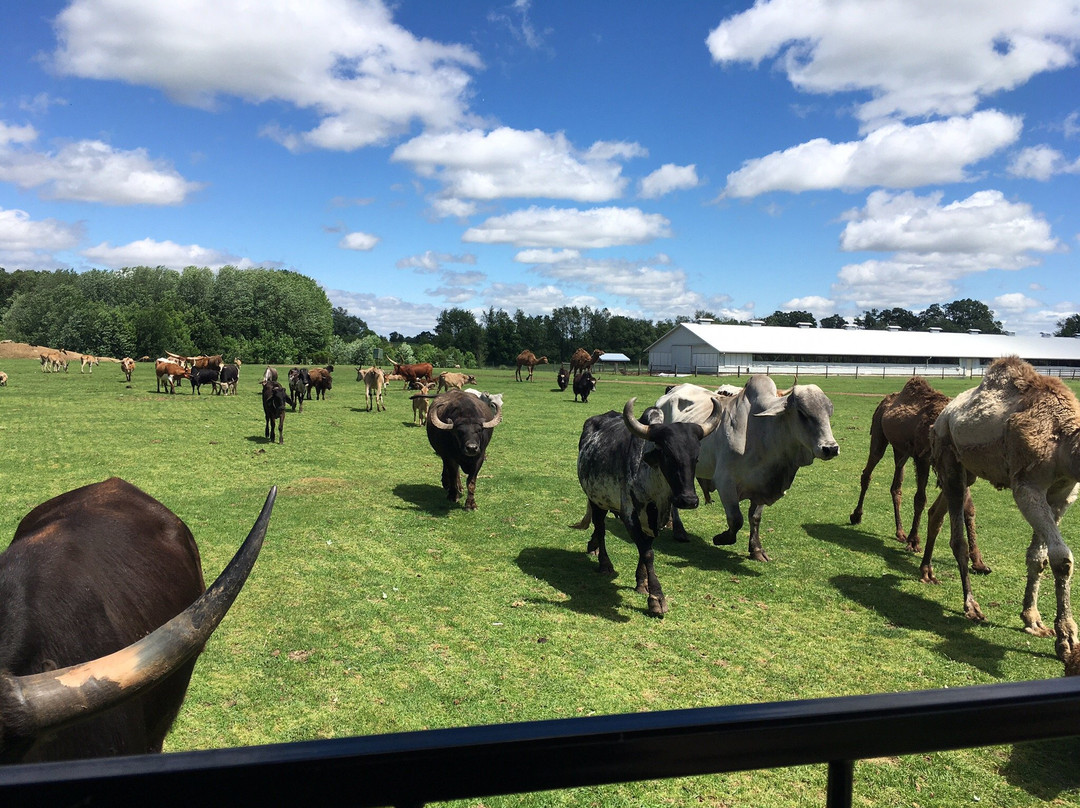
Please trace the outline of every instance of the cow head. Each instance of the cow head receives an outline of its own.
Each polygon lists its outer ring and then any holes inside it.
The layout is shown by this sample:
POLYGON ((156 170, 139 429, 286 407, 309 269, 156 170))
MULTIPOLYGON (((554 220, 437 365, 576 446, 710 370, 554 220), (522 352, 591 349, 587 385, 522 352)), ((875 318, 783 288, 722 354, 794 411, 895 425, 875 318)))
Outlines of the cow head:
POLYGON ((827 460, 838 457, 839 447, 832 433, 830 419, 833 412, 833 403, 816 384, 793 386, 787 395, 779 396, 764 408, 753 415, 757 417, 782 417, 798 440, 816 459, 827 460))
MULTIPOLYGON (((467 457, 476 457, 484 451, 489 436, 484 433, 501 423, 502 416, 500 406, 495 406, 495 411, 490 419, 482 421, 475 417, 469 417, 470 410, 461 410, 463 417, 459 416, 457 422, 451 417, 443 417, 443 406, 430 406, 428 413, 428 423, 438 429, 452 431, 463 454, 467 457)), ((466 401, 476 401, 479 407, 481 403, 473 397, 461 394, 466 401)))

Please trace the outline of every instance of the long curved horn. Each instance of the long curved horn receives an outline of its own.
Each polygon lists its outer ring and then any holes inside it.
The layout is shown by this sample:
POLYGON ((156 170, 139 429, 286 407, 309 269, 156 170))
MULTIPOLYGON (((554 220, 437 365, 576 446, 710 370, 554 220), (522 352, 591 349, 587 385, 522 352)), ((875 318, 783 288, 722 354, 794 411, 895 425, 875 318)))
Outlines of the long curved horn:
POLYGON ((623 416, 626 424, 631 433, 643 439, 648 440, 650 427, 642 424, 634 417, 634 405, 636 401, 636 397, 628 400, 623 409, 623 416))
POLYGON ((104 657, 56 670, 20 676, 0 676, 0 703, 4 704, 3 726, 16 729, 21 737, 29 737, 86 718, 137 695, 169 674, 200 651, 239 593, 249 574, 261 549, 277 491, 276 485, 270 491, 261 512, 247 538, 217 580, 187 609, 139 641, 104 657))
POLYGON ((713 410, 708 420, 702 425, 703 433, 703 439, 712 433, 716 429, 720 422, 722 413, 722 405, 720 399, 715 396, 713 398, 713 410))
POLYGON ((482 428, 486 429, 493 428, 499 424, 502 418, 501 407, 498 403, 492 402, 495 407, 495 413, 491 419, 482 423, 482 428))
POLYGON ((453 421, 443 421, 439 416, 438 410, 441 409, 433 404, 429 406, 428 415, 428 422, 432 424, 437 428, 443 430, 449 430, 453 428, 453 421))

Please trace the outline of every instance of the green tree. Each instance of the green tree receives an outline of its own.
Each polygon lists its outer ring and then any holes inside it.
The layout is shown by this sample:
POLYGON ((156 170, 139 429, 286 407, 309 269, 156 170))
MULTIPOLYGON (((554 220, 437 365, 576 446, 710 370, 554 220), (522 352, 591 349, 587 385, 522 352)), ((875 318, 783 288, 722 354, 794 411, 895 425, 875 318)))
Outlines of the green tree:
POLYGON ((969 298, 965 298, 946 304, 943 308, 945 315, 956 326, 958 330, 965 331, 972 329, 978 329, 984 333, 991 334, 1004 334, 1002 324, 994 319, 993 313, 985 303, 969 298))
POLYGON ((826 317, 821 320, 820 325, 822 328, 831 329, 842 329, 846 327, 847 323, 846 319, 837 313, 826 317))
POLYGON ((366 322, 362 319, 347 312, 344 308, 339 306, 332 309, 333 333, 347 341, 358 339, 366 334, 369 330, 366 322))
POLYGON ((482 322, 486 343, 486 353, 487 361, 494 365, 508 365, 513 364, 521 350, 527 347, 521 344, 515 323, 505 311, 490 307, 482 316, 482 322))
POLYGON ((799 310, 786 312, 778 310, 764 318, 765 325, 772 326, 795 327, 802 322, 809 323, 816 328, 817 323, 816 318, 809 312, 799 310))
POLYGON ((469 311, 459 308, 452 308, 441 311, 438 317, 435 329, 435 346, 444 349, 455 347, 462 351, 470 351, 479 356, 483 356, 485 348, 483 344, 483 332, 474 315, 469 311))
POLYGON ((1054 333, 1055 336, 1064 337, 1074 337, 1080 333, 1080 313, 1073 314, 1066 318, 1057 322, 1057 329, 1054 333))

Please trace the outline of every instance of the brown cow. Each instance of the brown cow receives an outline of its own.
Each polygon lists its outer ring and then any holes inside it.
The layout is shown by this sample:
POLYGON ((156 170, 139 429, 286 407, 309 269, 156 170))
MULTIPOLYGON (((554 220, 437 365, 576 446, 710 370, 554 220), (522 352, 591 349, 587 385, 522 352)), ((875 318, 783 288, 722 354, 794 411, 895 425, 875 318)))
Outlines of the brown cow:
POLYGON ((457 389, 462 389, 465 384, 476 384, 476 377, 470 374, 445 371, 439 374, 437 381, 437 392, 447 391, 452 388, 457 389))
POLYGON ((177 379, 190 378, 190 371, 186 368, 166 360, 159 359, 156 364, 157 388, 157 392, 161 392, 163 382, 167 391, 171 394, 175 393, 175 387, 177 379))
POLYGON ((524 366, 528 368, 528 373, 526 381, 532 381, 534 369, 537 364, 544 364, 549 362, 547 357, 543 356, 538 359, 532 351, 526 349, 519 354, 516 360, 516 368, 515 377, 518 382, 522 381, 521 374, 521 368, 524 366))
POLYGON ((363 371, 363 378, 365 385, 365 395, 367 403, 367 411, 371 411, 374 399, 376 413, 379 409, 386 411, 386 409, 383 399, 383 390, 385 383, 385 374, 381 367, 373 366, 363 371))
POLYGON ((195 368, 215 368, 220 369, 224 363, 221 355, 215 355, 213 356, 202 356, 194 357, 192 360, 195 368))
POLYGON ((570 375, 575 376, 582 372, 590 369, 604 352, 598 349, 593 351, 591 355, 582 348, 578 348, 572 356, 570 362, 570 375))
POLYGON ((121 360, 120 367, 126 378, 127 383, 131 381, 131 375, 135 367, 135 363, 133 359, 129 357, 126 357, 121 360))
POLYGON ((307 389, 307 399, 311 400, 311 390, 315 389, 315 397, 317 401, 320 397, 325 400, 326 391, 332 388, 332 378, 331 371, 327 368, 312 368, 308 373, 310 382, 307 389))
POLYGON ((420 426, 424 426, 426 422, 430 401, 432 397, 429 393, 436 383, 419 383, 419 392, 410 397, 413 405, 413 422, 415 425, 418 414, 420 426))
POLYGON ((0 386, 7 386, 8 379, 8 375, 4 372, 0 371, 0 386))
POLYGON ((410 383, 419 381, 430 382, 435 381, 432 375, 434 369, 432 363, 424 363, 402 364, 393 361, 393 373, 401 375, 405 383, 404 389, 410 388, 410 383))

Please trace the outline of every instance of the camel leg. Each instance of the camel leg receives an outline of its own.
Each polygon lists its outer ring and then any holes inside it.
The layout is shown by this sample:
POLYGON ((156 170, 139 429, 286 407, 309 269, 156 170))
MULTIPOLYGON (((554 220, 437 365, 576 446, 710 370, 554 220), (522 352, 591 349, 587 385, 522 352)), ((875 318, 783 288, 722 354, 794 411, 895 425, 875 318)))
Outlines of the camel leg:
POLYGON ((928 511, 927 534, 923 557, 920 568, 920 582, 938 584, 938 579, 934 576, 932 566, 932 556, 937 536, 941 529, 948 506, 944 492, 940 492, 928 511))
POLYGON ((972 571, 984 575, 991 574, 991 568, 984 562, 977 544, 975 522, 975 508, 968 489, 965 496, 964 507, 964 520, 968 543, 972 571))
POLYGON ((1036 636, 1050 636, 1055 633, 1042 624, 1037 605, 1039 581, 1043 569, 1049 564, 1054 574, 1057 599, 1057 613, 1055 625, 1058 634, 1057 651, 1062 659, 1076 642, 1076 625, 1072 618, 1069 594, 1069 588, 1073 561, 1071 552, 1065 544, 1057 527, 1057 516, 1047 500, 1047 494, 1035 485, 1019 484, 1013 487, 1013 499, 1033 530, 1032 540, 1027 553, 1028 579, 1024 598, 1022 616, 1026 631, 1036 636))
POLYGON ((916 553, 920 551, 919 528, 923 512, 926 506, 927 498, 926 492, 930 471, 929 457, 914 457, 916 476, 916 492, 913 499, 913 518, 911 528, 907 535, 907 546, 910 551, 916 553))
POLYGON ((855 509, 850 516, 850 521, 852 525, 860 524, 862 520, 864 499, 872 476, 873 470, 883 457, 887 447, 888 443, 880 426, 880 418, 876 412, 871 427, 871 441, 868 459, 861 476, 861 488, 859 498, 855 509))
MULTIPOLYGON (((950 545, 957 563, 960 576, 964 603, 964 616, 978 622, 986 619, 974 597, 970 582, 969 553, 964 524, 964 503, 968 496, 969 476, 954 453, 949 453, 946 457, 941 458, 938 465, 939 479, 943 495, 947 498, 950 523, 950 545)), ((929 548, 930 542, 929 537, 927 543, 929 548)))
POLYGON ((907 544, 908 538, 903 528, 901 515, 902 493, 902 485, 907 457, 898 453, 894 446, 894 473, 890 488, 890 494, 893 506, 895 529, 895 536, 898 542, 907 544))

